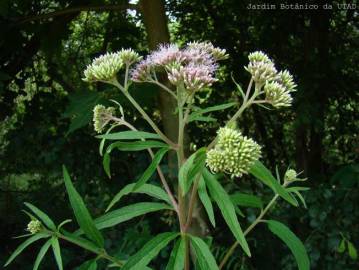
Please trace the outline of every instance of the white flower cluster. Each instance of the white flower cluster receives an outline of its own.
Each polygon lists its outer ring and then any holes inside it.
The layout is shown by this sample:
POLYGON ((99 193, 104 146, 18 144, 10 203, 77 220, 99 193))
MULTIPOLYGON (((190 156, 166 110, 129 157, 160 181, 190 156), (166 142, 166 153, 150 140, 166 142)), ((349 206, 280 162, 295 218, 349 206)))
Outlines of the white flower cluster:
POLYGON ((42 227, 42 225, 40 221, 38 220, 33 220, 29 222, 27 226, 27 232, 28 230, 31 234, 35 234, 41 231, 42 227))
POLYGON ((103 81, 110 81, 115 78, 117 73, 125 66, 129 66, 142 58, 138 54, 131 49, 123 49, 117 52, 111 53, 107 53, 98 57, 94 59, 90 65, 88 65, 84 72, 84 76, 83 80, 88 82, 103 81))
POLYGON ((101 105, 96 105, 93 110, 93 114, 94 130, 99 133, 101 133, 106 125, 111 121, 111 118, 114 113, 115 113, 115 109, 114 107, 110 107, 106 108, 105 106, 101 105))
POLYGON ((297 175, 298 175, 296 171, 294 169, 290 169, 288 170, 287 170, 284 177, 285 181, 291 182, 289 181, 295 181, 297 179, 297 175))
POLYGON ((207 152, 206 163, 207 165, 213 173, 223 172, 231 175, 231 177, 237 177, 247 173, 255 161, 258 160, 261 154, 261 147, 252 139, 242 135, 240 131, 227 127, 218 129, 218 139, 215 148, 207 152))
POLYGON ((293 80, 293 76, 286 70, 278 72, 277 71, 274 64, 270 58, 264 53, 259 51, 248 54, 249 63, 248 66, 244 68, 252 75, 252 80, 256 83, 256 87, 260 88, 264 85, 264 92, 266 96, 266 101, 276 108, 283 107, 287 107, 291 105, 293 100, 290 93, 295 91, 296 85, 293 80))

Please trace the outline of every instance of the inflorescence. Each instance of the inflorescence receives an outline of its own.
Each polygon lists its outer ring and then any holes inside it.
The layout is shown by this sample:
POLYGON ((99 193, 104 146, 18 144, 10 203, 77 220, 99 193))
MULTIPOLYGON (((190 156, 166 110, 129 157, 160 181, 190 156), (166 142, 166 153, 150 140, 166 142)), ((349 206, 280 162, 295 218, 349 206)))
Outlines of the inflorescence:
POLYGON ((218 130, 218 139, 215 148, 207 152, 206 164, 214 174, 215 173, 223 172, 229 174, 233 177, 237 177, 247 173, 256 160, 258 160, 261 154, 261 147, 253 140, 242 135, 240 131, 227 127, 223 127, 218 130))
POLYGON ((264 53, 259 51, 248 54, 249 63, 248 66, 244 68, 252 75, 253 80, 256 84, 256 88, 264 88, 265 97, 265 101, 269 103, 276 108, 283 107, 287 107, 291 105, 292 101, 291 92, 295 92, 296 85, 293 80, 293 76, 286 70, 278 72, 272 60, 264 53))
POLYGON ((31 234, 35 234, 41 231, 42 227, 42 225, 40 221, 38 220, 32 220, 28 223, 27 228, 27 232, 28 230, 31 234))
POLYGON ((93 110, 93 116, 94 128, 96 132, 101 133, 106 125, 110 122, 112 117, 115 112, 115 108, 114 107, 110 107, 106 108, 105 106, 101 105, 96 105, 93 110))

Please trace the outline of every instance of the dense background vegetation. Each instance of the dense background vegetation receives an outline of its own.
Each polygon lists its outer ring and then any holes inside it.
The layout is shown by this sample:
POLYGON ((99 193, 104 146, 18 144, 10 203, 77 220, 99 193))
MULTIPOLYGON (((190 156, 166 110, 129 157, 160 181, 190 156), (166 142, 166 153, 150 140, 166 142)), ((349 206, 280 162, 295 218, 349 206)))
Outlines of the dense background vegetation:
MULTIPOLYGON (((288 206, 276 208, 271 214, 289 225, 304 242, 309 252, 313 269, 358 269, 359 262, 353 252, 338 253, 338 246, 343 237, 359 249, 359 163, 359 88, 359 50, 358 9, 339 9, 336 1, 329 1, 334 7, 330 10, 247 10, 248 1, 222 0, 169 0, 164 3, 167 21, 161 9, 162 2, 157 0, 144 0, 135 6, 124 1, 18 0, 1 0, 0 6, 0 160, 0 265, 20 241, 10 238, 23 233, 29 219, 21 212, 24 201, 30 201, 59 221, 71 217, 68 200, 61 177, 61 165, 66 164, 79 191, 84 197, 94 216, 103 212, 113 194, 126 184, 132 182, 149 162, 147 155, 120 153, 113 161, 113 179, 108 179, 102 169, 97 140, 91 124, 93 106, 98 103, 107 104, 109 98, 118 100, 124 107, 129 118, 143 130, 149 129, 117 91, 103 85, 90 86, 82 81, 82 71, 92 58, 105 52, 131 47, 144 54, 161 42, 171 41, 181 44, 195 40, 210 40, 217 46, 227 49, 231 57, 225 61, 220 75, 221 83, 215 84, 209 98, 201 101, 210 104, 222 103, 234 97, 231 73, 236 80, 245 84, 249 77, 243 69, 249 52, 260 49, 268 53, 279 66, 288 68, 295 76, 298 86, 293 109, 273 112, 256 108, 246 113, 238 126, 264 146, 264 163, 274 169, 276 164, 282 172, 289 164, 304 173, 311 188, 305 195, 308 209, 293 209, 288 206)), ((238 249, 227 269, 295 269, 295 265, 287 248, 260 226, 249 238, 254 254, 249 260, 238 249)), ((106 245, 122 258, 132 253, 154 234, 177 222, 175 218, 166 214, 151 214, 146 220, 136 219, 107 232, 110 240, 106 245)), ((171 134, 171 107, 153 86, 137 85, 131 89, 149 112, 158 119, 164 119, 164 129, 171 134)), ((219 123, 191 125, 188 134, 200 146, 211 139, 219 123)), ((65 269, 76 269, 90 255, 65 244, 64 255, 65 269)), ((238 185, 242 189, 261 194, 265 201, 271 193, 248 177, 229 181, 227 185, 238 185)), ((211 246, 219 259, 233 239, 219 223, 214 232, 221 238, 211 246)), ((8 269, 30 269, 37 251, 35 245, 8 269)), ((159 270, 168 254, 163 251, 154 265, 159 270)), ((249 223, 257 212, 248 209, 247 217, 240 220, 249 223)), ((216 115, 220 124, 228 118, 227 112, 216 115)), ((54 269, 50 255, 43 269, 54 269)), ((128 197, 123 203, 127 203, 139 197, 128 197)), ((170 171, 170 164, 163 169, 170 171)))

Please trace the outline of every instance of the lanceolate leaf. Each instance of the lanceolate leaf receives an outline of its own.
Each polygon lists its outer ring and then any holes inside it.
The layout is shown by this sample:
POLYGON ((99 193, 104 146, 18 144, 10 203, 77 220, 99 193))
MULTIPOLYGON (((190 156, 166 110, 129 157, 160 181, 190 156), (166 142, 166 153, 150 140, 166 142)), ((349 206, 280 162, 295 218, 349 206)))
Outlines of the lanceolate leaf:
POLYGON ((203 109, 198 110, 192 113, 189 117, 189 122, 197 120, 201 115, 207 113, 222 110, 224 110, 231 107, 235 106, 238 103, 232 102, 231 103, 223 104, 210 107, 203 109))
POLYGON ((200 238, 194 236, 190 236, 193 249, 196 255, 197 260, 200 270, 217 270, 219 269, 214 257, 206 243, 200 238))
POLYGON ((167 147, 169 146, 165 143, 158 141, 149 140, 145 141, 125 142, 116 142, 109 145, 106 151, 108 153, 110 153, 113 149, 117 149, 121 151, 138 151, 145 150, 151 148, 160 148, 167 147))
POLYGON ((175 245, 171 253, 169 261, 167 265, 166 270, 182 270, 184 269, 185 255, 185 241, 181 236, 181 238, 177 240, 175 245))
POLYGON ((51 245, 51 239, 49 240, 43 245, 38 254, 33 267, 33 270, 37 270, 44 257, 48 250, 51 245))
POLYGON ((77 221, 80 227, 88 237, 96 243, 99 247, 103 247, 104 243, 104 240, 101 234, 96 227, 89 212, 86 207, 81 197, 74 187, 72 183, 69 175, 65 167, 63 165, 63 171, 64 179, 68 195, 69 195, 70 203, 74 212, 77 221))
POLYGON ((25 202, 24 204, 31 210, 32 210, 34 214, 38 216, 38 217, 44 224, 45 225, 51 230, 55 231, 56 229, 56 227, 54 223, 48 216, 48 215, 43 212, 39 209, 33 205, 25 202))
POLYGON ((49 237, 49 234, 45 233, 37 233, 26 240, 21 244, 20 244, 7 261, 4 266, 6 266, 10 264, 24 249, 36 241, 43 238, 49 237))
POLYGON ((72 233, 66 232, 65 230, 61 230, 61 231, 65 238, 66 236, 66 241, 70 242, 87 250, 92 252, 97 253, 101 252, 101 248, 98 247, 93 243, 86 239, 80 237, 72 233))
POLYGON ((154 156, 150 165, 145 171, 141 177, 137 182, 134 187, 134 192, 147 182, 150 177, 152 176, 156 169, 156 168, 160 163, 165 154, 169 151, 169 148, 166 147, 159 150, 158 151, 154 156))
POLYGON ((185 195, 188 191, 197 174, 200 173, 204 166, 205 162, 205 156, 206 150, 205 148, 201 148, 196 152, 191 155, 181 167, 179 173, 179 184, 182 190, 183 195, 185 195))
POLYGON ((299 270, 309 270, 310 268, 310 262, 305 248, 303 244, 300 240, 288 227, 281 223, 277 221, 273 220, 267 220, 268 227, 272 233, 273 233, 281 239, 289 248, 293 254, 295 258, 298 265, 299 270))
POLYGON ((298 206, 298 204, 293 198, 286 190, 283 186, 281 186, 271 173, 260 161, 256 161, 252 167, 250 171, 250 173, 258 179, 263 183, 269 187, 277 194, 290 203, 295 206, 298 206))
POLYGON ((61 252, 58 239, 56 237, 52 237, 51 239, 51 243, 55 259, 56 262, 59 270, 63 270, 63 266, 62 261, 61 252))
POLYGON ((248 207, 260 208, 261 209, 263 208, 263 204, 260 198, 256 196, 250 194, 246 194, 237 192, 237 193, 234 194, 230 196, 232 201, 234 205, 238 205, 248 207))
POLYGON ((94 260, 87 261, 81 265, 78 269, 79 270, 96 270, 97 268, 97 263, 96 259, 92 259, 94 260))
POLYGON ((140 131, 124 131, 120 132, 112 133, 101 135, 95 136, 98 138, 110 140, 130 140, 149 139, 161 139, 161 138, 158 134, 140 131))
POLYGON ((217 180, 215 176, 210 173, 206 168, 203 172, 203 176, 210 193, 213 200, 215 200, 217 204, 221 211, 222 215, 226 222, 228 226, 243 249, 250 258, 251 255, 248 244, 245 238, 242 230, 239 223, 236 215, 234 206, 228 194, 217 180))
MULTIPOLYGON (((96 227, 100 230, 106 228, 112 227, 116 225, 131 219, 135 217, 140 216, 144 214, 161 210, 170 210, 174 208, 166 204, 161 203, 149 202, 141 202, 143 203, 138 203, 123 207, 119 209, 109 212, 98 218, 94 220, 96 227)), ((82 234, 82 231, 77 231, 76 233, 77 235, 82 234)))
POLYGON ((107 213, 117 202, 121 200, 122 197, 131 193, 143 193, 158 199, 163 200, 171 204, 171 203, 170 199, 165 191, 161 188, 157 186, 150 184, 145 184, 136 190, 135 191, 133 190, 136 184, 137 183, 131 183, 122 188, 115 196, 110 203, 106 210, 107 213))
POLYGON ((123 267, 120 269, 125 270, 134 270, 141 269, 147 265, 152 259, 154 259, 163 248, 168 245, 168 243, 177 237, 179 233, 168 232, 162 233, 158 235, 152 239, 141 248, 137 253, 130 257, 123 267))
POLYGON ((198 187, 198 194, 201 201, 206 211, 210 221, 214 228, 216 226, 215 224, 215 220, 213 208, 211 200, 208 195, 203 177, 201 177, 198 187))

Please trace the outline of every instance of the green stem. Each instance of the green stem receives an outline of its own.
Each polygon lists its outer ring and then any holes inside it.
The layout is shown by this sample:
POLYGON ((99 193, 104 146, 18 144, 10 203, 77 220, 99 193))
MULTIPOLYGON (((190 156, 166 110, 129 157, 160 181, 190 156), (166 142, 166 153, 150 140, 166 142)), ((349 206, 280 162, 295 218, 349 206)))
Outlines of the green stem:
MULTIPOLYGON (((244 232, 244 236, 245 236, 256 227, 256 225, 262 221, 262 219, 264 216, 275 202, 278 198, 279 196, 277 193, 268 204, 265 208, 256 219, 244 232)), ((237 240, 230 248, 227 252, 220 264, 218 269, 222 269, 223 267, 229 259, 231 255, 232 255, 239 243, 237 240)))
POLYGON ((185 228, 186 233, 191 224, 192 219, 193 211, 196 201, 197 195, 197 191, 201 175, 202 174, 198 174, 198 175, 195 180, 191 193, 191 196, 189 204, 189 208, 187 216, 187 219, 185 227, 185 228))

